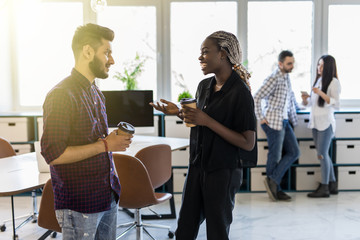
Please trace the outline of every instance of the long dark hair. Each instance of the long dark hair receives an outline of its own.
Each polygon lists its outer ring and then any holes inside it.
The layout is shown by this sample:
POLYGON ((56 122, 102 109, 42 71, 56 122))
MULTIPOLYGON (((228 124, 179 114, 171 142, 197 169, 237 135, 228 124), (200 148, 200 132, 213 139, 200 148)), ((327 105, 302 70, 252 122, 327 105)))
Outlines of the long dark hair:
MULTIPOLYGON (((324 55, 319 58, 318 62, 322 59, 324 63, 323 65, 323 69, 322 76, 317 72, 315 81, 314 82, 313 87, 315 86, 319 78, 322 77, 321 82, 322 80, 322 85, 321 89, 326 95, 329 86, 331 82, 334 77, 338 79, 337 72, 337 70, 335 58, 330 55, 324 55)), ((323 98, 319 96, 318 101, 318 106, 323 107, 325 102, 323 98)))

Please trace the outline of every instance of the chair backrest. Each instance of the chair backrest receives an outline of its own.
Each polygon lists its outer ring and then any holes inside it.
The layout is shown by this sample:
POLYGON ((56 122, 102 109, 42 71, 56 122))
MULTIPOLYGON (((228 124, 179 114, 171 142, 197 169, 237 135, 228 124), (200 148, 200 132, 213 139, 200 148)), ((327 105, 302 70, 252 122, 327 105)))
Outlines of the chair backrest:
POLYGON ((145 166, 140 160, 136 158, 131 156, 113 153, 113 158, 117 173, 120 181, 121 187, 121 191, 119 203, 119 206, 126 208, 131 208, 133 209, 145 207, 155 204, 156 200, 153 187, 149 176, 145 166))
POLYGON ((54 231, 59 232, 61 232, 61 227, 60 227, 56 218, 54 206, 54 197, 51 179, 49 179, 46 183, 43 189, 38 218, 38 225, 43 228, 54 231))
POLYGON ((153 187, 157 188, 161 186, 169 180, 171 176, 172 163, 171 162, 171 149, 169 145, 163 144, 159 144, 144 148, 138 152, 135 156, 137 158, 144 164, 149 174, 153 187))
POLYGON ((1 137, 0 138, 0 158, 10 157, 11 156, 15 156, 16 154, 16 153, 10 143, 5 139, 1 137))

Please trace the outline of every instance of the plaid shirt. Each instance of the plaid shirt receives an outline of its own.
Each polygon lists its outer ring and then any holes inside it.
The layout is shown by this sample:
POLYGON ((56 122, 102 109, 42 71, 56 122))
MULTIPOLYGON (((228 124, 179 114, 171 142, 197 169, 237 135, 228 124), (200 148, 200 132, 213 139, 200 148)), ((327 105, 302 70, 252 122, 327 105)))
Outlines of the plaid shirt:
MULTIPOLYGON (((108 131, 106 111, 104 102, 105 100, 101 92, 95 84, 91 84, 86 78, 73 68, 71 75, 59 83, 49 92, 43 105, 44 117, 44 129, 41 141, 42 154, 48 163, 58 158, 65 150, 69 146, 80 146, 96 142, 100 138, 106 136, 108 131)), ((55 200, 55 209, 69 209, 83 213, 93 213, 105 211, 110 209, 112 190, 118 195, 120 194, 120 183, 114 171, 114 165, 112 159, 112 154, 105 152, 76 163, 56 165, 50 166, 52 182, 55 200)))
POLYGON ((297 124, 296 108, 298 108, 298 105, 296 101, 295 96, 292 90, 291 83, 288 76, 290 74, 283 74, 278 67, 270 76, 265 79, 263 84, 257 92, 254 97, 255 105, 255 112, 258 119, 261 120, 265 119, 269 122, 269 127, 276 130, 281 130, 283 127, 283 121, 284 119, 283 114, 286 103, 287 94, 290 94, 290 99, 288 107, 288 112, 289 120, 295 127, 297 124), (261 105, 263 98, 265 101, 265 105, 264 107, 261 105))

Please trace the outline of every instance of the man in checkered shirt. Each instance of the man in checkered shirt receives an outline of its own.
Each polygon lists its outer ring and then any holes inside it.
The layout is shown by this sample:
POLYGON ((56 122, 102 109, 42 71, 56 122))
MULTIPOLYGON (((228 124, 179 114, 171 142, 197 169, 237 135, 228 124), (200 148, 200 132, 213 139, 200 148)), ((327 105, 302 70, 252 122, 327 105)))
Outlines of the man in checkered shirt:
POLYGON ((108 126, 105 105, 105 98, 95 83, 95 78, 104 79, 108 77, 109 69, 115 62, 112 56, 112 50, 111 43, 114 37, 114 32, 108 28, 91 23, 78 27, 73 37, 72 46, 75 59, 75 65, 70 75, 60 82, 48 93, 43 106, 44 118, 44 129, 41 141, 42 154, 50 167, 57 220, 62 229, 62 239, 86 239, 90 240, 99 239, 111 240, 116 239, 117 204, 120 194, 120 184, 117 176, 112 158, 112 151, 125 151, 130 145, 132 136, 117 135, 115 130, 108 135, 108 126))
POLYGON ((278 200, 288 201, 292 198, 282 191, 280 187, 281 180, 292 164, 298 159, 300 152, 298 144, 292 128, 297 124, 296 108, 298 107, 291 85, 289 74, 292 70, 294 66, 294 59, 293 54, 289 51, 283 51, 279 54, 278 61, 278 67, 270 76, 265 79, 263 84, 254 96, 255 106, 255 112, 257 117, 261 124, 262 128, 266 134, 269 148, 266 169, 267 176, 264 182, 270 198, 275 201, 278 200), (265 102, 265 106, 261 104, 265 102))

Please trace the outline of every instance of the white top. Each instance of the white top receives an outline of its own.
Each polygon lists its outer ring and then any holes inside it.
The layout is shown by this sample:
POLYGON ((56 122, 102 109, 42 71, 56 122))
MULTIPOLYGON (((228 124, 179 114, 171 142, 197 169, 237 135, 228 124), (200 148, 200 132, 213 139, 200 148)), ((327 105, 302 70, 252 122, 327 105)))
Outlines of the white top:
MULTIPOLYGON (((333 132, 335 132, 335 123, 334 110, 339 108, 339 103, 341 88, 339 80, 335 78, 333 78, 327 90, 327 94, 330 98, 329 104, 325 102, 323 107, 318 106, 318 101, 319 95, 312 92, 309 97, 307 106, 311 106, 310 119, 308 126, 308 128, 314 128, 320 131, 326 130, 331 124, 333 132)), ((321 79, 320 77, 314 87, 321 88, 321 79)))
POLYGON ((287 83, 286 82, 286 87, 288 90, 286 94, 285 105, 283 111, 283 116, 284 120, 288 120, 289 109, 290 103, 290 97, 291 89, 289 89, 289 87, 287 83))

